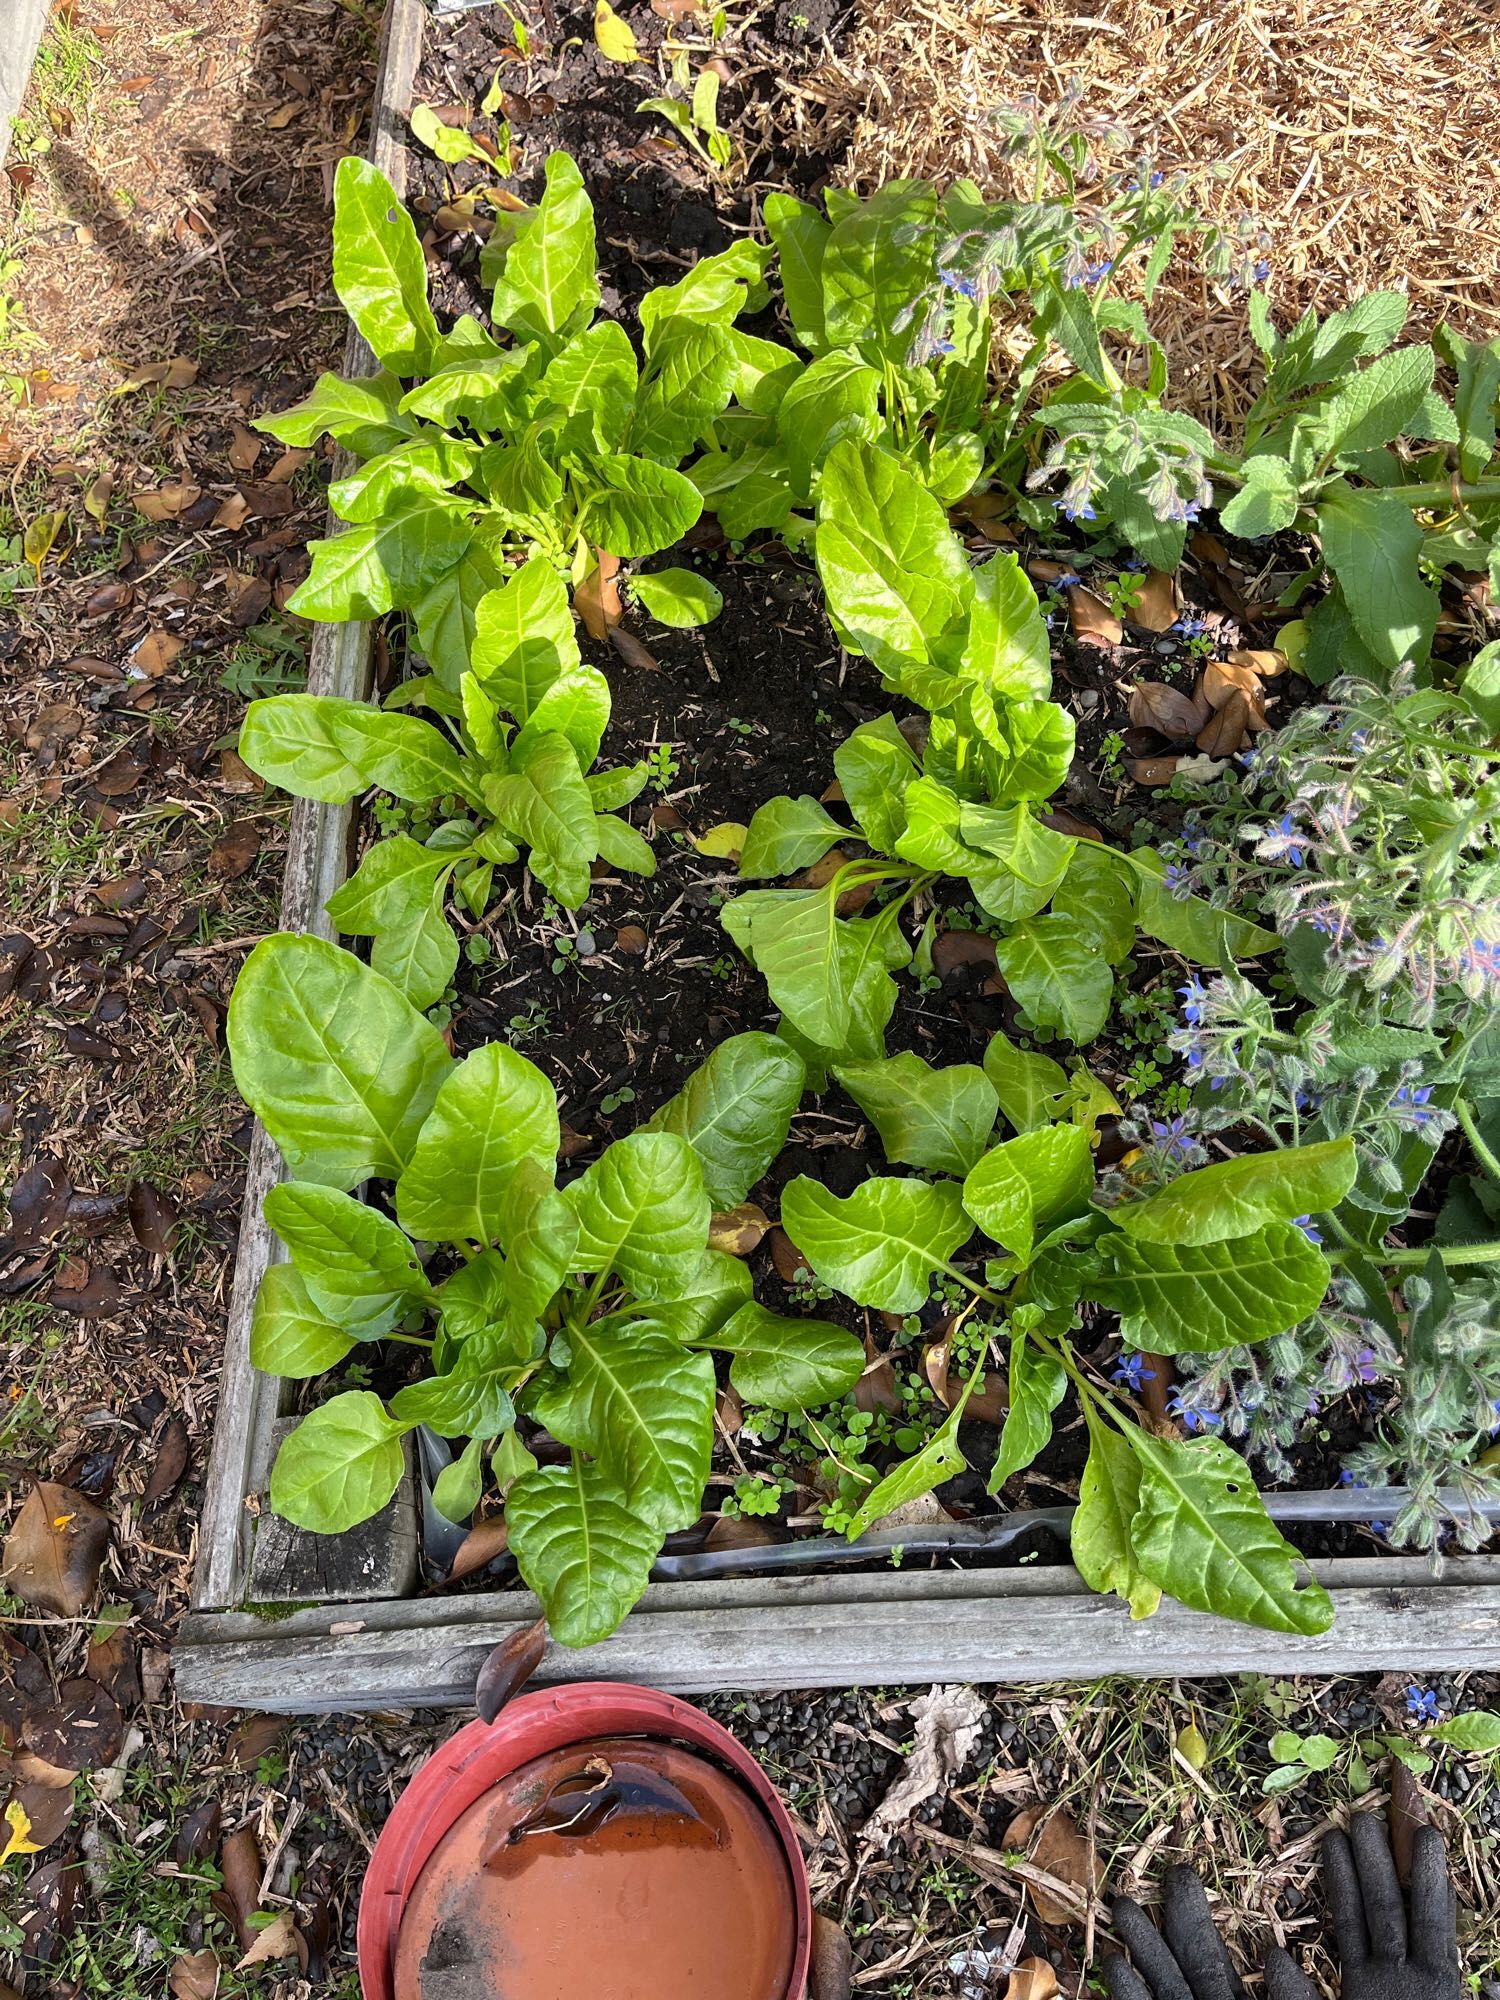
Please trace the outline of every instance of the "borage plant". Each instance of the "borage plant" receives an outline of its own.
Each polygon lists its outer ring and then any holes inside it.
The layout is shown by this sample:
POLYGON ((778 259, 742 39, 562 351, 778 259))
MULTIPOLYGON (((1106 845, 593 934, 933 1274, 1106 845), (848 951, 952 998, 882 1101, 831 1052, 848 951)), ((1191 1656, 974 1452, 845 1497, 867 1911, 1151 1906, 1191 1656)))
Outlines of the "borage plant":
MULTIPOLYGON (((970 1310, 1001 1315, 1010 1341, 1009 1404, 989 1491, 1034 1461, 1051 1436, 1053 1412, 1072 1383, 1091 1440, 1073 1528, 1073 1560, 1093 1588, 1118 1592, 1139 1618, 1153 1611, 1164 1591, 1189 1606, 1284 1631, 1319 1632, 1332 1622, 1332 1603, 1319 1585, 1298 1580, 1294 1553, 1270 1522, 1244 1460, 1213 1436, 1176 1441, 1154 1434, 1075 1354, 1072 1337, 1081 1300, 1114 1310, 1126 1350, 1201 1353, 1268 1339, 1296 1325, 1321 1305, 1331 1277, 1330 1261, 1301 1224, 1341 1203, 1355 1177, 1354 1147, 1348 1139, 1229 1159, 1194 1170, 1143 1197, 1104 1206, 1095 1200, 1095 1170, 1087 1120, 1059 1119, 1061 1069, 996 1037, 984 1065, 933 1070, 912 1054, 839 1069, 839 1079, 875 1124, 890 1158, 920 1168, 934 1178, 873 1177, 843 1199, 804 1176, 783 1191, 782 1226, 818 1278, 862 1306, 903 1315, 921 1310, 936 1279, 967 1290, 970 1310), (972 1275, 974 1231, 990 1243, 980 1278, 972 1275), (1016 1135, 991 1144, 998 1111, 1016 1135)), ((984 1370, 983 1348, 967 1388, 934 1438, 869 1492, 847 1531, 852 1540, 885 1514, 964 1469, 957 1433, 968 1397, 984 1370)))
MULTIPOLYGON (((923 730, 911 731, 889 714, 857 728, 834 753, 834 771, 869 855, 842 861, 822 887, 747 891, 725 906, 724 927, 764 976, 788 1034, 815 1070, 830 1059, 878 1056, 897 994, 891 973, 914 956, 899 926, 902 911, 944 875, 965 879, 980 907, 1004 929, 996 948, 1000 971, 1030 1023, 1085 1045, 1099 1034, 1109 1014, 1116 967, 1132 949, 1138 929, 1201 962, 1254 955, 1276 944, 1274 934, 1199 897, 1168 892, 1164 864, 1148 850, 1119 852, 1045 825, 1042 808, 1067 775, 1075 747, 1073 718, 1050 697, 1050 652, 1035 592, 1013 554, 999 553, 974 570, 937 501, 899 461, 881 448, 845 439, 830 452, 819 494, 816 556, 831 618, 846 647, 871 658, 889 689, 929 712, 923 730)), ((849 839, 849 833, 815 799, 782 797, 756 811, 740 856, 742 878, 763 879, 807 868, 849 839)))
POLYGON ((376 1513, 395 1492, 404 1467, 403 1436, 420 1424, 465 1443, 439 1497, 461 1514, 479 1502, 487 1454, 504 1493, 510 1550, 562 1643, 585 1646, 609 1634, 641 1593, 665 1535, 699 1519, 714 1437, 714 1348, 731 1356, 730 1380, 749 1401, 789 1411, 845 1395, 865 1366, 862 1342, 830 1323, 782 1318, 755 1303, 746 1267, 708 1244, 712 1213, 741 1201, 781 1146, 804 1083, 800 1059, 776 1039, 752 1033, 727 1040, 641 1130, 612 1144, 568 1186, 556 1186, 559 1111, 548 1079, 514 1049, 490 1044, 456 1062, 437 1031, 387 981, 338 948, 308 936, 278 935, 255 947, 236 985, 227 1030, 237 1085, 279 1146, 295 1178, 269 1193, 264 1210, 291 1259, 269 1269, 256 1302, 251 1349, 256 1367, 298 1379, 319 1376, 385 1341, 426 1353, 432 1372, 385 1398, 365 1387, 337 1393, 301 1420, 276 1457, 269 1498, 278 1515, 316 1532, 337 1533, 376 1513), (540 1465, 518 1437, 517 1415, 540 1424, 567 1452, 540 1465), (347 1190, 367 1180, 388 1184, 385 1207, 358 1201, 347 1190))
POLYGON ((340 698, 298 694, 253 702, 241 731, 240 754, 252 769, 298 796, 343 803, 374 787, 406 805, 408 826, 377 841, 326 907, 342 933, 373 938, 372 963, 419 1008, 439 1000, 454 975, 459 947, 444 911, 449 887, 475 917, 484 914, 496 869, 527 851, 531 870, 564 907, 576 910, 588 896, 594 863, 650 876, 656 861, 647 840, 617 814, 647 783, 644 764, 592 771, 612 707, 606 677, 581 661, 565 587, 551 564, 535 556, 477 602, 471 658, 454 692, 434 674, 399 684, 383 710, 340 698), (434 723, 389 710, 419 706, 438 716, 434 723))
POLYGON ((700 518, 701 493, 676 467, 704 440, 764 346, 734 332, 739 312, 763 302, 767 248, 745 241, 700 262, 677 284, 649 292, 640 303, 643 362, 618 322, 594 317, 600 298, 593 213, 576 164, 560 152, 547 161, 545 195, 536 207, 500 215, 483 255, 482 274, 493 287, 492 323, 503 342, 467 314, 442 334, 428 302, 425 261, 412 221, 388 182, 375 168, 351 158, 340 161, 335 190, 334 287, 382 368, 373 378, 321 377, 306 402, 261 420, 259 427, 285 443, 310 446, 327 432, 362 462, 331 488, 330 500, 348 531, 312 545, 312 570, 288 606, 309 619, 341 620, 409 610, 434 673, 452 693, 470 662, 479 604, 515 553, 536 550, 576 583, 593 569, 598 551, 639 558, 671 546, 700 518))

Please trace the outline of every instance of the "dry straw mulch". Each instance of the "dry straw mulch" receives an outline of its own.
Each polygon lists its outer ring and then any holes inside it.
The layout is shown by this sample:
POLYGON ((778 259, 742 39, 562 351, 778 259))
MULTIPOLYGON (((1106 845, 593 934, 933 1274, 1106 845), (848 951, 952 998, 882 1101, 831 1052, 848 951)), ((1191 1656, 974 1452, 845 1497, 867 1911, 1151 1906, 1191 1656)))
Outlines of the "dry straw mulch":
MULTIPOLYGON (((1445 318, 1470 338, 1500 334, 1500 8, 1491 0, 1295 0, 1279 6, 1237 0, 1165 6, 1142 0, 860 0, 848 40, 808 81, 796 123, 802 142, 844 160, 838 175, 867 188, 895 174, 974 178, 991 195, 1025 190, 1031 169, 1007 158, 996 110, 1032 94, 1045 107, 1078 90, 1080 118, 1122 125, 1158 168, 1194 171, 1192 194, 1203 211, 1231 230, 1248 218, 1268 232, 1272 311, 1283 326, 1310 304, 1325 313, 1370 289, 1395 284, 1410 290, 1412 332, 1426 333, 1445 318)), ((1207 282, 1184 251, 1161 287, 1151 316, 1173 359, 1174 399, 1211 420, 1232 421, 1253 391, 1259 362, 1246 333, 1244 295, 1207 282)))

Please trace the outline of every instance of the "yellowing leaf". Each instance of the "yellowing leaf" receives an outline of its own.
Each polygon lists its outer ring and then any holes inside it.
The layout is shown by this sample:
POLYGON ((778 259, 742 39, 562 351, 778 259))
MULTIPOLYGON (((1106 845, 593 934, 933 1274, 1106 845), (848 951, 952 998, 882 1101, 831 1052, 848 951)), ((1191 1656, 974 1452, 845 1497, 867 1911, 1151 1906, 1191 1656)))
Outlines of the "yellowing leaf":
POLYGON ((1295 619, 1282 626, 1276 634, 1276 647, 1286 658, 1291 671, 1299 673, 1303 672, 1302 662, 1307 648, 1309 629, 1306 620, 1295 619))
POLYGON ((66 524, 68 516, 64 510, 58 510, 39 515, 26 527, 23 544, 23 557, 35 570, 40 585, 42 567, 66 524))
POLYGON ((748 836, 748 826, 737 822, 725 822, 713 826, 693 842, 697 851, 711 858, 738 860, 748 836))
POLYGON ((30 1819, 19 1799, 11 1801, 4 1812, 4 1820, 10 1831, 5 1846, 0 1852, 0 1866, 4 1865, 13 1855, 22 1855, 40 1852, 42 1847, 30 1839, 32 1829, 30 1819))
POLYGON ((610 61, 628 64, 639 60, 639 51, 634 34, 628 23, 619 16, 607 0, 596 0, 595 19, 595 40, 602 54, 610 61))

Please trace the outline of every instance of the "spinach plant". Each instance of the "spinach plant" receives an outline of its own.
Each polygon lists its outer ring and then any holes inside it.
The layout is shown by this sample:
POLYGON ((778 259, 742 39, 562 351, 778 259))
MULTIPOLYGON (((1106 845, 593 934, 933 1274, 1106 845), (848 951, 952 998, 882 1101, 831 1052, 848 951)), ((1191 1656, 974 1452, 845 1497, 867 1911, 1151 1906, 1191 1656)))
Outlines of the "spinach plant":
MULTIPOLYGON (((1278 1630, 1319 1632, 1332 1622, 1332 1603, 1319 1585, 1298 1581, 1293 1552, 1270 1522, 1245 1462, 1217 1437, 1172 1441, 1148 1431, 1075 1355, 1071 1335, 1081 1300, 1114 1310, 1126 1349, 1201 1352, 1272 1338, 1319 1308, 1331 1279, 1331 1259, 1299 1225, 1340 1205, 1355 1178, 1354 1144, 1347 1139, 1236 1157, 1195 1169, 1141 1198, 1099 1204, 1087 1121, 1057 1120, 1068 1080, 1051 1059, 1018 1049, 1002 1035, 991 1041, 984 1064, 934 1070, 913 1054, 837 1067, 835 1074, 879 1131, 888 1156, 932 1177, 873 1177, 844 1199, 804 1176, 783 1191, 782 1225, 818 1279, 862 1305, 903 1315, 923 1308, 935 1279, 954 1281, 970 1295, 970 1308, 1003 1314, 1010 1338, 1009 1406, 990 1483, 992 1493, 1032 1462, 1051 1436, 1053 1412, 1072 1382, 1091 1442, 1073 1530, 1073 1560, 1092 1587, 1122 1595, 1138 1618, 1154 1611, 1163 1591, 1188 1605, 1278 1630), (962 1254, 976 1231, 990 1244, 979 1279, 962 1254), (1014 1135, 991 1143, 998 1113, 1014 1135)), ((852 1540, 891 1509, 952 1477, 965 1464, 957 1436, 967 1397, 983 1369, 983 1351, 967 1389, 935 1437, 869 1493, 847 1530, 852 1540)))
POLYGON ((641 1130, 615 1142, 566 1187, 555 1184, 560 1117, 546 1076, 512 1048, 493 1043, 455 1061, 437 1030, 385 978, 326 941, 284 933, 259 943, 240 973, 227 1035, 238 1088, 280 1147, 294 1178, 269 1193, 264 1210, 289 1254, 264 1277, 251 1332, 254 1365, 293 1378, 317 1377, 384 1342, 425 1353, 432 1371, 385 1398, 366 1387, 336 1393, 306 1416, 282 1446, 271 1477, 270 1503, 286 1520, 334 1534, 376 1513, 395 1491, 403 1469, 402 1437, 421 1423, 465 1444, 441 1497, 465 1511, 478 1501, 487 1454, 504 1489, 510 1550, 562 1643, 584 1646, 608 1634, 640 1595, 665 1534, 698 1520, 714 1436, 714 1348, 730 1355, 730 1379, 749 1400, 789 1411, 845 1394, 864 1369, 862 1342, 827 1322, 781 1318, 755 1303, 746 1267, 708 1245, 712 1213, 740 1202, 782 1144, 804 1083, 800 1059, 772 1037, 751 1033, 726 1040, 641 1130), (543 1427, 567 1452, 540 1465, 517 1435, 518 1416, 543 1427), (359 1201, 348 1191, 366 1181, 387 1184, 383 1205, 359 1201))
POLYGON ((701 493, 676 467, 708 435, 746 365, 733 328, 741 309, 762 302, 768 250, 743 240, 640 302, 643 361, 618 322, 598 317, 594 218, 578 167, 565 153, 547 161, 545 194, 535 207, 499 215, 480 267, 493 292, 492 333, 468 315, 442 333, 429 305, 422 247, 405 209, 379 170, 349 157, 339 163, 335 189, 334 287, 381 367, 376 376, 349 381, 326 373, 303 404, 261 420, 259 427, 287 444, 309 445, 328 433, 361 461, 329 494, 347 531, 311 544, 313 568, 288 605, 309 619, 340 620, 408 610, 435 676, 453 693, 471 662, 478 606, 515 552, 536 551, 577 583, 603 550, 617 557, 643 557, 675 543, 702 513, 701 493))
MULTIPOLYGON (((765 978, 787 1034, 815 1068, 835 1051, 849 1058, 879 1055, 897 991, 891 974, 914 956, 899 926, 902 911, 943 876, 962 877, 986 913, 1007 927, 996 948, 999 968, 1030 1022, 1086 1045, 1101 1031, 1110 1010, 1114 967, 1131 951, 1137 928, 1200 961, 1255 954, 1275 945, 1274 934, 1205 900, 1168 891, 1162 863, 1146 849, 1125 854, 1047 826, 1042 809, 1067 775, 1074 749, 1073 718, 1050 698, 1049 643, 1034 591, 1014 555, 1001 551, 974 570, 936 498, 900 460, 876 445, 845 438, 830 451, 820 485, 815 551, 830 616, 846 647, 873 659, 888 689, 929 712, 919 747, 891 713, 858 727, 834 753, 834 772, 869 854, 842 862, 821 887, 749 890, 725 906, 723 925, 765 978), (844 915, 847 899, 865 899, 865 915, 844 915)), ((850 836, 815 799, 782 797, 757 809, 739 861, 742 879, 765 879, 810 867, 850 836)))
POLYGON ((648 876, 656 869, 650 844, 615 811, 639 794, 649 776, 645 764, 592 770, 612 708, 607 679, 581 660, 565 585, 545 558, 533 557, 477 602, 470 658, 454 692, 434 674, 399 684, 384 710, 333 697, 298 694, 253 702, 241 730, 240 753, 251 769, 299 796, 340 803, 376 787, 434 821, 424 840, 400 830, 370 845, 356 873, 330 898, 327 911, 344 934, 373 938, 372 963, 418 1007, 432 1006, 452 980, 460 948, 444 912, 450 889, 475 917, 487 907, 495 866, 515 861, 525 847, 532 871, 565 908, 585 902, 595 862, 648 876), (391 711, 421 706, 436 719, 391 711))

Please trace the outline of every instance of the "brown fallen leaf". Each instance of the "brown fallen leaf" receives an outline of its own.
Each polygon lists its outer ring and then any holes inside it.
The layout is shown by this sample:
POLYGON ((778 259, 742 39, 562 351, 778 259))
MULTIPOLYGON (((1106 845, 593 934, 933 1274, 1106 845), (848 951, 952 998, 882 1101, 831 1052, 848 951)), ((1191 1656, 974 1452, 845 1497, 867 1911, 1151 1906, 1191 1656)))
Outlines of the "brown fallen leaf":
POLYGON ((99 620, 116 615, 130 606, 134 599, 134 590, 130 584, 115 577, 100 585, 90 595, 83 606, 83 616, 89 620, 99 620))
POLYGON ((217 838, 209 851, 208 864, 210 871, 222 880, 234 880, 244 875, 258 856, 264 837, 264 827, 260 822, 247 820, 231 823, 217 838))
POLYGON ((94 655, 78 655, 64 663, 61 671, 74 673, 98 681, 119 681, 123 676, 123 670, 116 664, 94 655))
POLYGON ((272 1752, 290 1725, 286 1717, 270 1714, 254 1713, 246 1716, 236 1729, 229 1748, 229 1759, 234 1768, 242 1771, 255 1769, 261 1758, 272 1752))
POLYGON ((717 1390, 715 1400, 715 1423, 719 1432, 726 1437, 736 1437, 743 1425, 744 1409, 741 1397, 732 1384, 726 1384, 717 1390))
POLYGON ((169 1990, 174 2000, 215 2000, 220 1977, 219 1961, 213 1951, 205 1949, 194 1953, 182 1954, 174 1961, 168 1976, 169 1990))
POLYGON ((652 807, 649 817, 650 824, 654 830, 672 832, 686 829, 688 823, 677 809, 665 800, 652 807))
POLYGON ((154 629, 147 633, 137 645, 130 656, 132 664, 141 674, 153 679, 165 674, 184 650, 186 642, 181 636, 154 629))
POLYGON ((1390 1796, 1388 1814, 1390 1843, 1398 1879, 1404 1888, 1410 1886, 1415 1834, 1418 1828, 1429 1824, 1429 1816, 1421 1788, 1415 1776, 1399 1759, 1392 1759, 1390 1771, 1390 1796))
POLYGON ((234 1969, 239 1972, 254 1966, 300 1956, 298 1935, 292 1913, 283 1910, 255 1933, 253 1941, 234 1969))
POLYGON ((172 1848, 173 1863, 181 1870, 190 1870, 213 1854, 218 1844, 222 1825, 222 1806, 219 1798, 209 1797, 199 1802, 181 1821, 172 1848))
POLYGON ((1146 573, 1130 614, 1130 622, 1139 628, 1154 632, 1165 632, 1174 624, 1178 616, 1174 578, 1168 573, 1153 569, 1146 573))
POLYGON ((617 930, 615 940, 615 950, 628 956, 644 955, 648 946, 647 932, 640 925, 628 924, 622 926, 617 930))
POLYGON ((180 1415, 175 1413, 168 1417, 163 1429, 157 1455, 143 1497, 143 1505, 150 1506, 169 1496, 180 1482, 187 1468, 190 1447, 186 1423, 180 1415))
POLYGON ((124 1741, 124 1724, 119 1706, 104 1686, 84 1676, 63 1682, 54 1701, 31 1711, 22 1727, 22 1744, 46 1762, 58 1767, 78 1771, 101 1768, 115 1759, 124 1741))
POLYGON ((734 1518, 722 1516, 715 1521, 703 1543, 704 1551, 774 1546, 787 1540, 787 1531, 767 1522, 764 1518, 742 1517, 734 1518))
POLYGON ((81 733, 83 726, 82 713, 70 703, 55 703, 45 705, 37 711, 26 730, 24 740, 26 747, 34 751, 55 750, 81 733))
POLYGON ((168 483, 158 488, 134 493, 131 497, 133 506, 147 519, 155 522, 174 521, 201 496, 202 488, 190 481, 168 483))
POLYGON ((229 465, 237 473, 244 474, 253 470, 262 450, 263 440, 254 432, 237 423, 233 429, 231 441, 227 453, 229 465))
POLYGON ((624 613, 617 580, 621 559, 601 550, 596 552, 596 565, 574 589, 574 607, 590 636, 601 643, 607 640, 610 629, 618 623, 624 613))
POLYGON ((285 102, 266 115, 265 123, 270 130, 283 130, 305 109, 299 100, 293 99, 285 102))
POLYGON ((242 491, 236 490, 220 504, 209 525, 235 533, 243 526, 251 513, 250 503, 242 491))
POLYGON ((33 1486, 0 1552, 0 1575, 6 1587, 28 1605, 66 1617, 79 1616, 93 1596, 109 1540, 109 1519, 87 1497, 65 1486, 43 1481, 33 1486))
POLYGON ((1218 759, 1228 758, 1240 749, 1248 733, 1249 705, 1244 694, 1236 690, 1224 704, 1209 718, 1195 739, 1198 748, 1208 756, 1218 759))
POLYGON ((801 1252, 782 1228, 778 1224, 769 1231, 765 1240, 770 1253, 773 1267, 778 1277, 787 1285, 796 1284, 799 1273, 806 1270, 806 1260, 801 1252))
POLYGON ((44 1864, 28 1877, 21 1920, 23 1935, 22 1956, 29 1969, 44 1972, 57 1964, 75 1925, 83 1886, 82 1864, 75 1858, 66 1858, 44 1864))
POLYGON ((1128 712, 1131 725, 1155 729, 1159 734, 1178 741, 1191 741, 1208 720, 1208 704, 1195 701, 1180 691, 1161 683, 1141 683, 1133 689, 1129 699, 1128 712))
POLYGON ((198 362, 184 356, 176 356, 166 360, 132 366, 126 373, 117 393, 124 394, 148 386, 163 386, 174 389, 190 386, 196 381, 199 370, 198 362))
POLYGON ((952 1345, 952 1325, 941 1338, 926 1343, 922 1357, 923 1371, 933 1391, 948 1408, 952 1407, 948 1394, 952 1345))
POLYGON ((219 752, 219 783, 222 789, 235 795, 254 794, 264 791, 265 782, 259 775, 251 771, 234 750, 225 748, 219 752))
POLYGON ((471 1528, 456 1553, 450 1573, 450 1581, 456 1581, 482 1570, 508 1549, 508 1529, 503 1513, 484 1517, 471 1528))
POLYGON ((131 1710, 140 1701, 141 1691, 137 1661, 137 1645, 130 1627, 130 1607, 121 1603, 105 1607, 88 1647, 85 1662, 85 1674, 106 1688, 122 1710, 131 1710))
POLYGON ((853 1391, 856 1408, 863 1413, 872 1413, 883 1410, 892 1414, 902 1409, 903 1405, 895 1370, 889 1357, 880 1355, 868 1333, 865 1337, 866 1366, 853 1391))
POLYGON ((1060 1992, 1056 1974, 1049 1961, 1032 1955, 1021 1961, 1010 1974, 1004 2000, 1052 2000, 1060 1992))
POLYGON ((488 1655, 477 1676, 475 1698, 478 1714, 485 1723, 493 1723, 503 1707, 533 1676, 541 1664, 548 1641, 547 1621, 544 1615, 531 1624, 512 1633, 488 1655))
MULTIPOLYGON (((1098 1888, 1098 1863, 1093 1847, 1065 1810, 1058 1808, 1046 1820, 1031 1852, 1031 1861, 1040 1869, 1076 1891, 1085 1908, 1098 1888)), ((1028 1884, 1036 1914, 1045 1925, 1060 1925, 1079 1921, 1078 1911, 1034 1883, 1028 1884)))
POLYGON ((246 1824, 237 1828, 222 1841, 219 1858, 223 1890, 212 1899, 233 1926, 242 1949, 247 1949, 254 1943, 256 1932, 250 1920, 257 1910, 263 1863, 260 1848, 252 1825, 246 1824))
POLYGON ((946 979, 961 967, 974 965, 993 970, 996 964, 996 942, 994 938, 973 931, 956 929, 941 931, 932 942, 932 967, 941 979, 946 979))
MULTIPOLYGON (((809 2000, 849 2000, 852 1992, 853 1953, 851 1944, 842 1926, 819 1912, 814 1912, 809 2000)), ((654 10, 659 0, 652 0, 654 10)))
POLYGON ((708 1242, 710 1248, 738 1257, 747 1257, 756 1249, 771 1227, 770 1219, 759 1206, 751 1202, 744 1202, 730 1210, 716 1213, 710 1219, 708 1242))
MULTIPOLYGON (((40 1249, 61 1230, 66 1222, 68 1205, 74 1191, 64 1161, 55 1154, 43 1154, 18 1176, 9 1194, 10 1234, 15 1248, 22 1251, 40 1249)), ((19 939, 19 943, 29 945, 29 940, 19 939)))
POLYGON ((1276 649, 1241 649, 1232 650, 1228 656, 1229 664, 1246 667, 1264 679, 1275 678, 1289 670, 1289 660, 1286 653, 1276 649))
POLYGON ((637 670, 654 672, 660 670, 657 658, 641 640, 621 625, 610 625, 608 632, 608 641, 614 651, 627 666, 637 670))
POLYGON ((909 1705, 915 1726, 913 1745, 903 1771, 867 1819, 860 1833, 861 1846, 873 1846, 891 1837, 911 1821, 920 1805, 942 1792, 961 1771, 978 1742, 988 1710, 984 1698, 969 1686, 933 1686, 909 1705))
POLYGON ((1126 772, 1135 784, 1151 787, 1165 787, 1171 783, 1176 773, 1180 759, 1175 754, 1149 757, 1132 757, 1125 760, 1126 772))
POLYGON ((1081 583, 1068 587, 1070 621, 1075 638, 1101 644, 1116 645, 1124 638, 1122 622, 1106 602, 1081 583))
POLYGON ((71 1783, 60 1786, 47 1786, 24 1778, 18 1764, 7 1810, 18 1806, 28 1822, 26 1838, 38 1851, 44 1850, 61 1837, 71 1823, 74 1811, 74 1797, 71 1783))
POLYGON ((106 797, 122 797, 135 790, 147 773, 150 764, 128 746, 115 753, 93 776, 94 788, 106 797))
POLYGON ((311 450, 307 448, 289 447, 280 454, 266 474, 262 484, 274 485, 288 483, 295 473, 312 455, 311 450))
POLYGON ((126 1210, 132 1231, 141 1247, 157 1257, 170 1255, 176 1241, 177 1229, 177 1210, 172 1200, 149 1182, 134 1182, 129 1188, 126 1199, 126 1210))
POLYGON ((1224 662, 1209 661, 1204 668, 1200 683, 1202 697, 1215 712, 1222 709, 1237 692, 1248 698, 1261 696, 1262 684, 1258 672, 1246 663, 1229 660, 1224 662))

